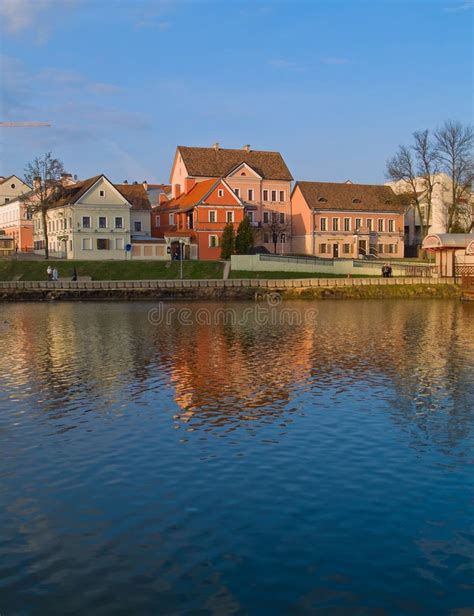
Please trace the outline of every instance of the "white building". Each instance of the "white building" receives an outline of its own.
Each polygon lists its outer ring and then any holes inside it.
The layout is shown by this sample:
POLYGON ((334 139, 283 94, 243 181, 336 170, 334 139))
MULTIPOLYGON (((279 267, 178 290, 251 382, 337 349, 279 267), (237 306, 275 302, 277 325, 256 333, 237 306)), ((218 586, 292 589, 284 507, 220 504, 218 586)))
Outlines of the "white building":
MULTIPOLYGON (((58 193, 56 200, 47 210, 47 226, 50 256, 70 259, 97 260, 125 259, 130 252, 133 244, 151 240, 151 206, 143 184, 129 184, 113 185, 103 174, 62 188, 58 193)), ((40 212, 33 214, 35 252, 43 255, 45 240, 40 212)))
POLYGON ((0 176, 0 206, 11 201, 15 200, 18 196, 31 190, 31 187, 24 182, 16 175, 12 175, 6 178, 0 176))
MULTIPOLYGON (((448 232, 447 226, 449 209, 452 202, 452 185, 450 177, 444 173, 438 173, 434 178, 434 185, 429 223, 429 234, 443 234, 448 232)), ((412 256, 409 252, 415 252, 417 247, 421 246, 423 239, 420 218, 416 207, 413 203, 406 211, 404 224, 405 228, 405 238, 406 256, 412 256)), ((428 206, 426 184, 421 176, 416 183, 417 193, 423 218, 426 218, 428 206)), ((469 191, 464 198, 464 203, 460 207, 463 221, 467 226, 469 221, 473 221, 473 210, 472 195, 469 191)), ((401 180, 396 182, 389 182, 385 184, 391 186, 396 194, 409 193, 413 192, 411 185, 401 180)))

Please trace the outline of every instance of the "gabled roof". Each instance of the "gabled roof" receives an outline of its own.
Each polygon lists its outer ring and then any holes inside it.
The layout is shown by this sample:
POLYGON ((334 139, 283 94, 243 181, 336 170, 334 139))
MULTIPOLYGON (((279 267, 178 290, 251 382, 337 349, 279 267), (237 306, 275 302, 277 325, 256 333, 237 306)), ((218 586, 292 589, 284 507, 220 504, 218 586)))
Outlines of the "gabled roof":
POLYGON ((115 187, 131 205, 133 210, 151 210, 151 204, 147 192, 142 184, 114 184, 115 187))
POLYGON ((289 181, 293 179, 289 170, 279 152, 262 151, 241 149, 231 149, 178 146, 177 150, 180 154, 190 176, 199 177, 225 177, 242 162, 246 163, 264 179, 284 180, 289 181))
POLYGON ((428 234, 423 241, 423 248, 431 249, 444 248, 465 248, 471 250, 474 246, 471 247, 474 241, 474 235, 466 233, 442 233, 438 234, 428 234))
POLYGON ((223 184, 238 205, 244 206, 240 199, 232 190, 228 185, 223 178, 212 178, 210 179, 196 182, 192 188, 186 193, 181 194, 179 197, 172 199, 154 208, 154 211, 179 210, 185 211, 189 210, 198 205, 205 202, 206 198, 219 184, 223 184))
POLYGON ((98 175, 69 186, 61 186, 57 188, 54 200, 51 201, 50 207, 60 207, 62 206, 76 203, 100 178, 106 176, 98 175))
POLYGON ((0 185, 5 183, 10 180, 14 178, 20 182, 24 185, 29 186, 27 187, 31 188, 26 182, 19 177, 14 174, 11 175, 7 177, 5 177, 2 176, 0 179, 0 185))
POLYGON ((294 191, 299 188, 309 207, 316 210, 325 210, 384 212, 403 212, 403 205, 400 200, 390 187, 381 185, 355 184, 342 183, 297 181, 294 191))

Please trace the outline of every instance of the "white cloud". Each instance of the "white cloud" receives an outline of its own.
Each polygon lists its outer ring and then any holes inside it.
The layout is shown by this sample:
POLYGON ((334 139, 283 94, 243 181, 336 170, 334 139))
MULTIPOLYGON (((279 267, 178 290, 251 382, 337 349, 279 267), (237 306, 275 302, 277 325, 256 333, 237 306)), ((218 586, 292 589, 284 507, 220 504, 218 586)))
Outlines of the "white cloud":
POLYGON ((468 11, 474 8, 474 2, 472 1, 468 1, 461 4, 449 6, 444 8, 445 13, 446 12, 455 13, 461 12, 468 11))
POLYGON ((40 37, 45 37, 45 28, 39 28, 38 24, 45 23, 45 14, 53 10, 57 11, 58 8, 69 8, 75 5, 78 0, 0 0, 0 11, 1 25, 9 34, 17 34, 33 27, 37 30, 41 30, 40 37))

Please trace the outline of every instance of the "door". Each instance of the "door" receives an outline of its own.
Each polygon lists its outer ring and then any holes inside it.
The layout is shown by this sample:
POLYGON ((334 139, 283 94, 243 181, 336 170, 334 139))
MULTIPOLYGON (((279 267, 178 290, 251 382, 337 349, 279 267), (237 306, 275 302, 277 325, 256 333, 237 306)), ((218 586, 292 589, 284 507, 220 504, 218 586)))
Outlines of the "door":
POLYGON ((333 245, 333 258, 338 258, 339 254, 339 246, 337 243, 333 245))
POLYGON ((367 253, 367 241, 365 240, 359 240, 358 247, 358 251, 360 255, 364 255, 364 257, 367 253))

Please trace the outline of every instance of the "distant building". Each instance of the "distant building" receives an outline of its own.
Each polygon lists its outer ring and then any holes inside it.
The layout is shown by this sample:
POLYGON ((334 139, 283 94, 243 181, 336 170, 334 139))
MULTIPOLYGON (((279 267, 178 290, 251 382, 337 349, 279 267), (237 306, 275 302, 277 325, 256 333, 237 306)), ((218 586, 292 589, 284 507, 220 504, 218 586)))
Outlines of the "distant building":
POLYGON ((13 237, 6 234, 4 230, 0 230, 0 257, 7 257, 11 256, 15 254, 15 242, 13 237))
POLYGON ((31 187, 24 182, 17 175, 12 175, 6 178, 0 178, 0 205, 7 203, 14 200, 21 195, 31 190, 31 187))
POLYGON ((393 191, 389 186, 357 184, 349 182, 343 183, 313 182, 297 181, 291 199, 292 221, 292 252, 326 258, 349 258, 354 259, 370 255, 382 258, 400 258, 404 256, 403 235, 403 208, 393 191))
POLYGON ((244 205, 245 212, 256 232, 255 243, 273 251, 275 233, 282 252, 289 252, 291 244, 290 200, 292 175, 279 152, 252 150, 248 144, 241 149, 223 149, 216 143, 211 148, 178 146, 176 152, 170 176, 173 198, 177 198, 182 193, 188 193, 194 184, 209 179, 224 179, 244 205))
MULTIPOLYGON (((447 234, 448 213, 452 200, 452 185, 450 177, 444 173, 440 173, 433 177, 434 187, 431 202, 431 212, 429 220, 429 234, 447 234)), ((420 216, 413 201, 406 210, 404 224, 406 256, 415 256, 418 248, 421 247, 423 240, 420 216)), ((461 215, 461 222, 468 232, 474 218, 474 206, 472 193, 470 191, 461 197, 459 208, 461 215)), ((417 196, 420 202, 420 207, 423 218, 427 217, 428 206, 426 186, 424 181, 421 177, 416 180, 417 196)), ((412 186, 401 180, 396 182, 389 182, 385 184, 391 187, 396 194, 413 194, 412 186)))
POLYGON ((152 232, 154 236, 165 240, 167 247, 167 252, 171 258, 179 258, 180 251, 183 250, 183 257, 188 259, 217 260, 221 258, 221 246, 222 234, 226 224, 232 223, 236 231, 245 214, 244 203, 223 178, 217 179, 212 178, 198 182, 188 179, 186 184, 188 192, 180 192, 178 196, 153 208, 152 221, 152 232))
POLYGON ((167 184, 150 184, 146 182, 143 182, 143 186, 147 192, 150 202, 151 206, 153 207, 160 204, 160 202, 163 198, 167 200, 172 197, 171 185, 167 184))
MULTIPOLYGON (((141 242, 151 240, 150 202, 142 184, 121 184, 115 185, 102 174, 76 183, 64 186, 58 191, 54 201, 47 211, 47 223, 50 254, 59 258, 100 260, 111 259, 125 259, 128 252, 133 252, 133 245, 137 244, 137 252, 141 253, 141 242), (128 245, 132 249, 127 251, 128 245)), ((45 243, 40 212, 33 214, 34 232, 34 247, 36 252, 43 253, 45 243)), ((150 258, 156 257, 154 251, 150 258)))

